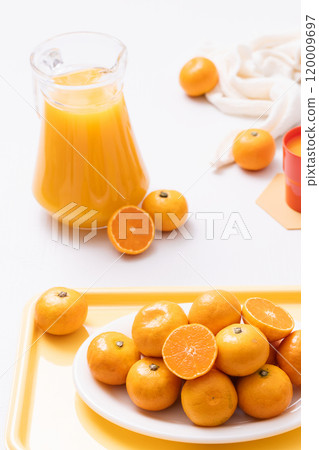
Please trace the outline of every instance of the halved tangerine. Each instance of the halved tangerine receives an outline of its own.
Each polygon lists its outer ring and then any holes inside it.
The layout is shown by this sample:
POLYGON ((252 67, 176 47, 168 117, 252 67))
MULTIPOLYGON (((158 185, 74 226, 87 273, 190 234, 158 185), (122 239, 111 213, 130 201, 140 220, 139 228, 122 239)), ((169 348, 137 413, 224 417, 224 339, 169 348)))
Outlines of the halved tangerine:
POLYGON ((144 252, 151 244, 154 238, 155 232, 154 224, 149 214, 142 209, 135 206, 124 206, 115 212, 109 220, 107 229, 109 238, 113 245, 119 252, 134 255, 144 252))
POLYGON ((179 377, 186 380, 192 380, 207 373, 212 367, 216 359, 218 351, 215 336, 207 327, 199 324, 188 324, 179 327, 172 331, 165 341, 162 351, 164 361, 169 370, 179 377))
POLYGON ((266 299, 257 297, 255 298, 251 298, 245 301, 242 312, 244 322, 255 326, 262 331, 270 342, 276 341, 284 338, 290 334, 293 329, 295 324, 293 319, 289 313, 279 306, 266 299))

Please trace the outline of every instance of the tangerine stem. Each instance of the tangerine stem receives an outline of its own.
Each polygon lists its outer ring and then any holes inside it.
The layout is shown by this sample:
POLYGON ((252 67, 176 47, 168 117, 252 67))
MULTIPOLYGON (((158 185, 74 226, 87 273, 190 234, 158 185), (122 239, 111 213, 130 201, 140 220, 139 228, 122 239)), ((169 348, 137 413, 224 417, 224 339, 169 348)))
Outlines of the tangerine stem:
POLYGON ((56 295, 60 296, 58 297, 66 297, 67 296, 67 292, 63 291, 62 291, 56 295))

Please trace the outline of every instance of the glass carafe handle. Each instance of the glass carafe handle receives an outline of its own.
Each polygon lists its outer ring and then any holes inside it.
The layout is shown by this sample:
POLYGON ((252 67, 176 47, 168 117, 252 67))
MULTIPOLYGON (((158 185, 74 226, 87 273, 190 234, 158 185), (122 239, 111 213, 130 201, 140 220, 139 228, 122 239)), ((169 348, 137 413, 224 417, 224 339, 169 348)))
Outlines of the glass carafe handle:
MULTIPOLYGON (((60 50, 57 48, 51 48, 42 54, 42 58, 39 66, 45 68, 46 72, 49 71, 52 75, 57 68, 57 67, 63 64, 63 61, 60 50)), ((43 116, 42 115, 41 106, 41 94, 39 85, 42 81, 34 75, 33 78, 34 91, 34 95, 35 109, 39 117, 43 116)))

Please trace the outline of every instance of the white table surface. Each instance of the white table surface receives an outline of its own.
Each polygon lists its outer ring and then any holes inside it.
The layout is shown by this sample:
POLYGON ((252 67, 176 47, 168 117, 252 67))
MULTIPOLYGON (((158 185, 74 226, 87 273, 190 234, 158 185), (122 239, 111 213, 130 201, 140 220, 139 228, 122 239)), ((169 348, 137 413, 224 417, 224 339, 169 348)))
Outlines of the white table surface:
POLYGON ((281 2, 273 0, 258 4, 255 0, 216 2, 209 0, 175 0, 67 1, 58 0, 54 2, 30 0, 26 2, 6 2, 0 18, 0 35, 1 39, 0 74, 1 157, 0 172, 1 209, 0 232, 1 284, 0 345, 0 435, 2 440, 13 376, 22 308, 33 295, 56 285, 72 287, 182 285, 298 285, 300 281, 300 232, 286 230, 256 205, 255 201, 274 175, 282 170, 280 142, 275 160, 268 169, 256 174, 246 173, 235 165, 216 175, 210 170, 185 193, 191 212, 224 212, 225 220, 216 222, 215 239, 206 241, 203 222, 191 218, 187 226, 194 239, 185 241, 180 235, 174 240, 157 240, 145 254, 135 257, 124 257, 112 265, 119 255, 111 246, 104 231, 77 250, 51 240, 51 220, 32 197, 31 187, 40 123, 30 104, 33 104, 29 54, 37 43, 55 34, 70 31, 86 30, 106 32, 120 38, 128 47, 129 59, 125 88, 126 98, 135 133, 151 178, 150 189, 174 188, 183 192, 208 168, 214 146, 232 129, 250 127, 251 120, 223 115, 204 100, 190 100, 177 84, 180 67, 205 43, 233 45, 248 42, 257 36, 299 30, 299 1, 281 2), (250 241, 236 235, 221 241, 221 233, 231 212, 239 212, 252 236, 250 241))

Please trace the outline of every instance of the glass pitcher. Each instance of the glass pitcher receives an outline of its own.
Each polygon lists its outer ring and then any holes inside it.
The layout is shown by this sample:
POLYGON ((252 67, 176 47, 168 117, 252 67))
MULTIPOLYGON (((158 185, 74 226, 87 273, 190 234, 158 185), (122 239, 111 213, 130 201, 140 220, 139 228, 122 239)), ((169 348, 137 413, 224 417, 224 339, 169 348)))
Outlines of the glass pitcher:
POLYGON ((72 206, 96 212, 97 227, 106 226, 109 218, 116 209, 128 204, 138 205, 144 197, 147 191, 149 180, 139 153, 131 126, 122 90, 127 54, 126 46, 116 38, 100 33, 81 32, 63 34, 48 40, 38 46, 31 56, 31 65, 33 70, 35 83, 36 106, 42 122, 39 148, 33 186, 33 191, 36 199, 43 207, 57 218, 62 218, 65 211, 69 211, 72 206))

